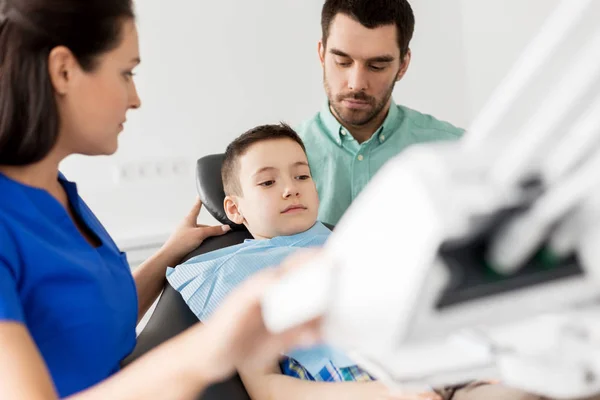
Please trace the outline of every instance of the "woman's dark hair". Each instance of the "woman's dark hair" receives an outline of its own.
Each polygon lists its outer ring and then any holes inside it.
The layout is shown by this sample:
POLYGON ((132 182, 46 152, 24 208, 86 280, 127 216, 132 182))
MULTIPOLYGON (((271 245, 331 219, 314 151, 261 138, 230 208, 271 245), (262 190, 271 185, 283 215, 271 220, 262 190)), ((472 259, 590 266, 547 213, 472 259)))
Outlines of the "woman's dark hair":
POLYGON ((0 165, 25 165, 39 161, 45 157, 55 145, 58 136, 60 121, 53 87, 49 77, 48 60, 51 50, 58 46, 65 46, 72 52, 84 70, 91 71, 95 68, 98 56, 119 46, 122 36, 122 25, 125 20, 134 17, 132 0, 0 0, 0 165))

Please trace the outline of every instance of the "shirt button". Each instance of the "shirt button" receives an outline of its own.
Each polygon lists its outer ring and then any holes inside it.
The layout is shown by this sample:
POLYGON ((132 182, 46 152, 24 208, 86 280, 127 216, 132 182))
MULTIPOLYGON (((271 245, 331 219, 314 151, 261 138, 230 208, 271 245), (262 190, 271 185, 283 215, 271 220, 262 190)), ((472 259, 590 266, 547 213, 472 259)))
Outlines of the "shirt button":
POLYGON ((345 136, 347 134, 346 130, 342 129, 340 133, 341 133, 341 135, 345 136))
POLYGON ((380 142, 381 142, 385 141, 385 137, 382 133, 382 135, 380 135, 380 142))
POLYGON ((364 158, 363 155, 358 155, 357 159, 359 160, 357 161, 363 161, 364 158))

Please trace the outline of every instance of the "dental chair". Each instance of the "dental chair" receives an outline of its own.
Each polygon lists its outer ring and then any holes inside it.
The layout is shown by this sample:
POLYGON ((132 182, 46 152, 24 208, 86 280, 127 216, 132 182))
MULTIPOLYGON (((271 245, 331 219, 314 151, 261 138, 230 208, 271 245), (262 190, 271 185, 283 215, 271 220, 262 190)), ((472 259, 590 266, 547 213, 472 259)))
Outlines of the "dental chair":
MULTIPOLYGON (((197 189, 205 209, 216 219, 221 223, 230 225, 233 230, 225 235, 206 239, 198 248, 187 256, 183 261, 202 254, 221 248, 235 245, 241 243, 246 239, 253 238, 244 226, 235 224, 228 219, 223 209, 224 194, 220 171, 224 154, 208 155, 198 160, 197 165, 197 189)), ((158 345, 175 336, 198 322, 198 319, 189 308, 179 293, 165 281, 164 289, 155 310, 143 331, 139 334, 136 347, 130 356, 123 363, 124 367, 158 345)), ((237 375, 227 380, 209 388, 198 398, 204 400, 215 400, 219 399, 236 400, 250 400, 239 376, 237 375)), ((197 350, 199 357, 203 350, 200 346, 197 350)), ((205 344, 210 347, 210 342, 205 344)))

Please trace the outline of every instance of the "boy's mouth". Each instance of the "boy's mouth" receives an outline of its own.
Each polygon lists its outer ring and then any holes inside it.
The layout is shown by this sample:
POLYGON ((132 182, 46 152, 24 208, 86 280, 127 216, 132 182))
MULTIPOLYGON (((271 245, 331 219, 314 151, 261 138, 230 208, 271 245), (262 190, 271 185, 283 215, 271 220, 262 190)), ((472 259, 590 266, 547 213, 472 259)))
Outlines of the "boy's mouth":
POLYGON ((302 205, 298 204, 296 205, 291 205, 286 208, 281 212, 282 214, 296 212, 300 211, 305 210, 308 208, 302 205))

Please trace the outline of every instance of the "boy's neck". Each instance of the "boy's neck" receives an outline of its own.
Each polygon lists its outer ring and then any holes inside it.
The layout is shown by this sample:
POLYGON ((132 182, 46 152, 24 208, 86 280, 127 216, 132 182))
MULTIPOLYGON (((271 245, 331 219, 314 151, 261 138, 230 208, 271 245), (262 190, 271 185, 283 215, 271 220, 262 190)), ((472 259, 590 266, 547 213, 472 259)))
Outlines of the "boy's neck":
POLYGON ((309 228, 304 231, 294 233, 286 235, 280 235, 269 237, 264 237, 260 235, 256 234, 255 234, 247 227, 248 230, 252 236, 255 240, 269 240, 275 238, 273 237, 292 236, 297 235, 306 232, 314 227, 317 222, 316 220, 315 223, 309 228))

